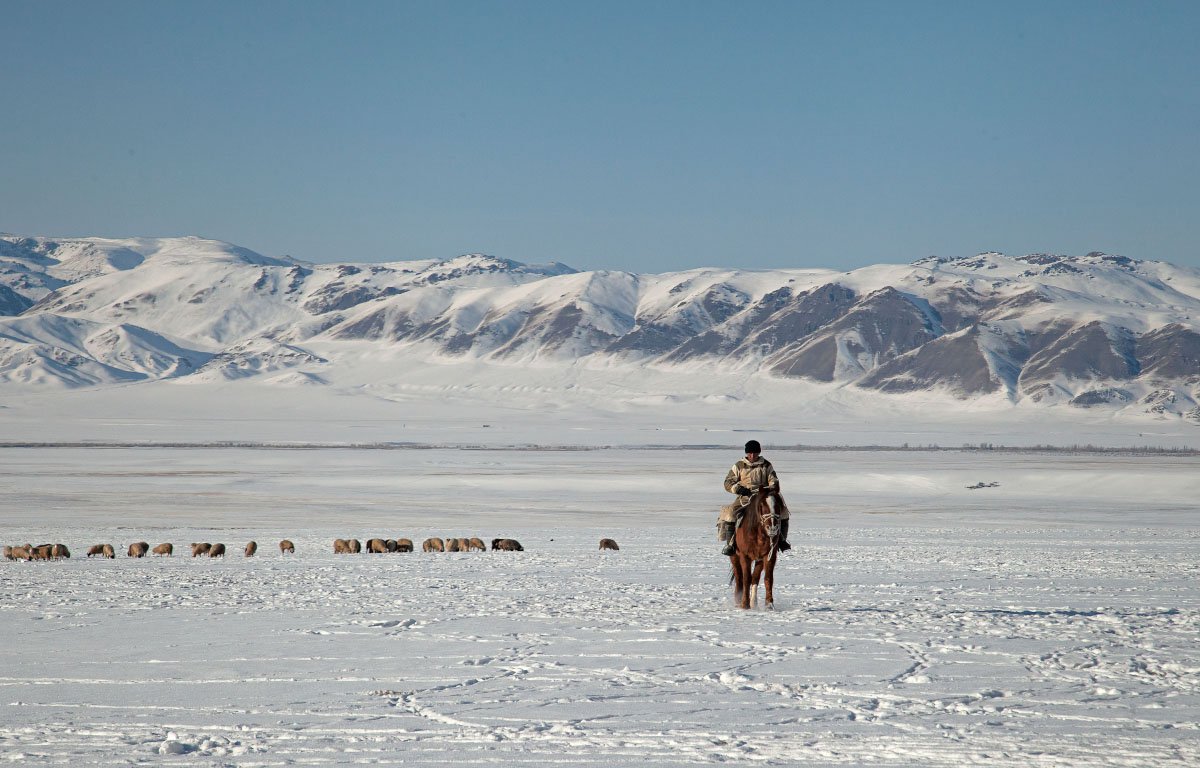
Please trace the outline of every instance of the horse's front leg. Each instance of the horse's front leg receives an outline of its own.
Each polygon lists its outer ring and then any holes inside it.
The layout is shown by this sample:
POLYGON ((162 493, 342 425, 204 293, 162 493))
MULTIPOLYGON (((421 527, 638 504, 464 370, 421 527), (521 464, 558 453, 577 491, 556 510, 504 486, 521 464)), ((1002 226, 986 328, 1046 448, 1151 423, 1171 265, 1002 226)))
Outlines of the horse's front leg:
POLYGON ((750 579, 752 590, 749 603, 749 607, 757 607, 758 601, 759 582, 762 574, 763 566, 763 561, 759 560, 754 562, 753 569, 750 579))
POLYGON ((776 561, 776 554, 772 553, 768 563, 766 564, 764 582, 765 580, 765 606, 767 610, 773 610, 773 574, 776 561))

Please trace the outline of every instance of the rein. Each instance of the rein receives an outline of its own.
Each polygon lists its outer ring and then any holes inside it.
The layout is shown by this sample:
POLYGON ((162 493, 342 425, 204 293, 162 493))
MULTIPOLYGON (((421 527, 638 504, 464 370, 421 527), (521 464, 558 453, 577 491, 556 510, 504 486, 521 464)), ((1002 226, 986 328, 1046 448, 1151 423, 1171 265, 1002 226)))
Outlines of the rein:
POLYGON ((781 519, 776 509, 777 501, 776 495, 772 493, 767 495, 763 501, 760 517, 760 522, 771 542, 771 546, 766 557, 768 561, 775 554, 781 529, 781 519))

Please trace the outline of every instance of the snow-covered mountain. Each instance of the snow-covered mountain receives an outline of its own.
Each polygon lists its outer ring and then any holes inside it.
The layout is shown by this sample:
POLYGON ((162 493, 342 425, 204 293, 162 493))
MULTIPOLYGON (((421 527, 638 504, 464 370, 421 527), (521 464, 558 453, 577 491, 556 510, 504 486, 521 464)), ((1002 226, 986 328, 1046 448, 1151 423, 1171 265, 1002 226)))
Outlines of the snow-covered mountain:
POLYGON ((1200 271, 1099 253, 1082 256, 981 254, 961 259, 929 258, 905 265, 879 265, 851 271, 700 269, 674 273, 578 272, 562 264, 533 265, 477 254, 450 259, 372 264, 312 264, 264 256, 230 244, 197 238, 54 239, 0 236, 0 383, 54 387, 89 387, 160 380, 208 381, 260 376, 274 382, 323 384, 344 359, 473 360, 499 366, 587 366, 705 373, 717 371, 883 393, 936 392, 955 400, 1134 409, 1200 420, 1200 271))

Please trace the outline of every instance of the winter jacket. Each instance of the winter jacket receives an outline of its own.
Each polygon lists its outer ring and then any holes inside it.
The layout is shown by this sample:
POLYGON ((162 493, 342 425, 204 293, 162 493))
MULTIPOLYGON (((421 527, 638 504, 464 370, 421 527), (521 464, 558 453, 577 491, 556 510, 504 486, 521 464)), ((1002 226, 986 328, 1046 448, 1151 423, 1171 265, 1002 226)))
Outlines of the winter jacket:
MULTIPOLYGON (((734 493, 735 486, 740 485, 747 489, 754 490, 768 486, 779 492, 779 482, 772 465, 764 457, 760 456, 752 463, 744 458, 738 460, 728 472, 724 481, 724 488, 727 492, 734 493)), ((750 496, 739 496, 738 501, 742 507, 749 503, 750 496)))

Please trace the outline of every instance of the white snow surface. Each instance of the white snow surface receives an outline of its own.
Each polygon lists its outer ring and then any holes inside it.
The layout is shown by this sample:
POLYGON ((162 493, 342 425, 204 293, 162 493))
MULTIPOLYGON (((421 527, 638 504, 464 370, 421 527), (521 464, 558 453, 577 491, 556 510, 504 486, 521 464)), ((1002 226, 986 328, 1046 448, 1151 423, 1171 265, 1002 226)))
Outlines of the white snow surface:
MULTIPOLYGON (((72 389, 7 386, 0 388, 0 444, 43 442, 172 443, 183 442, 392 443, 510 447, 709 445, 738 448, 752 435, 768 446, 958 446, 968 445, 1200 448, 1200 426, 1191 421, 1147 415, 1146 410, 1046 409, 1030 403, 1011 404, 1002 396, 949 406, 946 396, 936 391, 890 395, 812 382, 763 378, 737 372, 662 370, 598 364, 502 363, 436 357, 417 361, 402 350, 381 349, 368 342, 341 342, 337 367, 295 368, 266 377, 239 378, 239 371, 252 371, 267 351, 280 359, 300 353, 283 345, 263 344, 213 360, 197 374, 180 379, 72 389)), ((311 342, 303 347, 318 357, 333 354, 326 345, 311 342)))
POLYGON ((0 539, 6 544, 64 542, 74 557, 54 562, 0 562, 0 760, 10 764, 303 765, 605 765, 1182 766, 1200 763, 1200 613, 1196 459, 1190 456, 1053 452, 768 450, 792 509, 791 542, 776 571, 776 611, 734 609, 713 529, 724 473, 738 452, 727 448, 309 448, 0 447, 0 539), (418 547, 427 536, 514 537, 525 552, 425 554, 418 547), (417 541, 413 554, 333 555, 332 539, 378 537, 417 541), (171 558, 125 558, 129 542, 174 543, 171 558), (186 556, 190 541, 225 542, 230 554, 219 560, 186 556), (89 545, 115 544, 115 561, 84 557, 89 545), (600 537, 616 538, 620 552, 597 551, 600 537), (260 554, 245 559, 241 547, 253 538, 260 554), (284 557, 276 546, 286 536, 297 552, 284 557))

